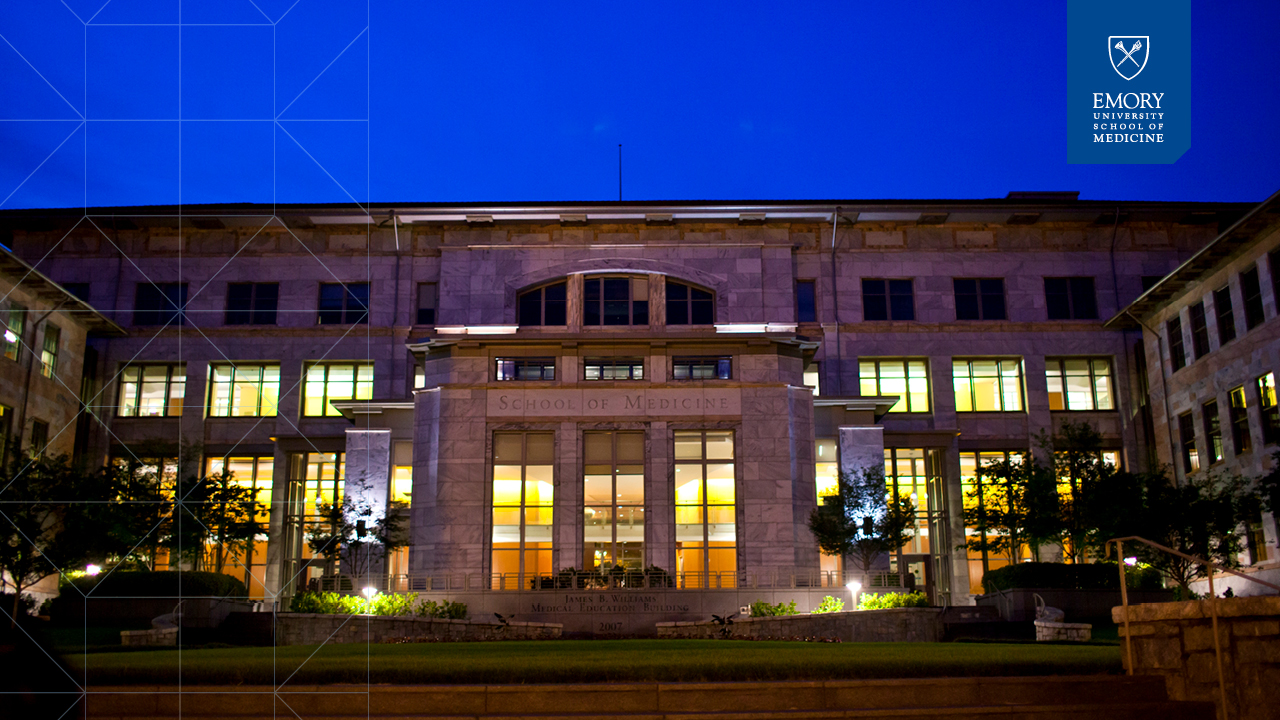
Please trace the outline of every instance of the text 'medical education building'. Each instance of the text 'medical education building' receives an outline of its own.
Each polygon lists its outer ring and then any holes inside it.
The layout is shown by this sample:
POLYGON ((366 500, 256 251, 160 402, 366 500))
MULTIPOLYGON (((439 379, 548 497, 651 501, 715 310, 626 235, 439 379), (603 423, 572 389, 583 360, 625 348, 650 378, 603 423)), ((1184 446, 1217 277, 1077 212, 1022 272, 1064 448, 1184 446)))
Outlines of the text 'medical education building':
MULTIPOLYGON (((1103 433, 1110 461, 1138 468, 1171 460, 1166 408, 1153 406, 1151 380, 1162 357, 1136 323, 1108 323, 1255 208, 1250 204, 1080 201, 1074 193, 1012 193, 1005 199, 962 201, 729 202, 356 206, 201 206, 116 208, 82 211, 11 211, 2 216, 15 252, 57 282, 85 289, 89 303, 129 334, 90 339, 97 366, 86 370, 98 424, 88 430, 87 448, 101 460, 144 452, 156 464, 171 465, 185 447, 210 473, 228 467, 270 501, 269 532, 237 568, 256 596, 290 595, 332 569, 310 555, 304 534, 318 507, 356 486, 378 503, 407 502, 411 543, 385 567, 393 587, 527 588, 566 569, 661 568, 682 587, 840 583, 840 562, 819 554, 805 519, 840 470, 883 463, 891 493, 912 498, 919 516, 917 536, 883 570, 908 572, 941 601, 966 604, 984 572, 1009 561, 960 550, 967 532, 961 510, 983 462, 1030 449, 1036 436, 1068 420, 1088 420, 1103 433)), ((1260 319, 1238 329, 1271 338, 1249 362, 1259 378, 1280 370, 1275 349, 1275 223, 1253 223, 1249 238, 1263 253, 1253 266, 1260 319)), ((1273 448, 1266 419, 1276 400, 1250 376, 1240 386, 1255 458, 1273 448)), ((1257 564, 1275 557, 1275 526, 1259 517, 1257 564)))

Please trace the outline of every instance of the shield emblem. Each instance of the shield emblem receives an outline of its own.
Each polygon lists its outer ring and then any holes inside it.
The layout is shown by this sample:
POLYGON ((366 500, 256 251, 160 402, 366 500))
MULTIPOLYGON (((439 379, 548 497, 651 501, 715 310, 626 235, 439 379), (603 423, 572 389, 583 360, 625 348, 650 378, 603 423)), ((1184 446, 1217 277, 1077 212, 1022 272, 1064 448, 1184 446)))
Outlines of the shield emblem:
POLYGON ((1109 56, 1113 68, 1124 80, 1132 80, 1145 68, 1149 55, 1149 36, 1109 36, 1108 41, 1109 56))

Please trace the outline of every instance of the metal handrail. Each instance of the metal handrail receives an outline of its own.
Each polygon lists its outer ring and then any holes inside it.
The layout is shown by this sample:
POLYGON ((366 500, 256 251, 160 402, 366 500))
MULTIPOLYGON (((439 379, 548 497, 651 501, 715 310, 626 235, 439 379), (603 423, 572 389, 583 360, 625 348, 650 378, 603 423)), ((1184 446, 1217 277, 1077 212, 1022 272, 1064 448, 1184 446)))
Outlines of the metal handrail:
POLYGON ((1201 558, 1184 553, 1138 536, 1127 536, 1106 541, 1105 546, 1109 557, 1111 543, 1116 543, 1120 580, 1120 584, 1126 641, 1127 675, 1134 675, 1134 668, 1132 650, 1132 636, 1130 631, 1123 543, 1127 541, 1139 542, 1161 551, 1207 567, 1208 591, 1208 598, 1212 622, 1220 700, 1220 713, 1223 720, 1227 720, 1228 714, 1221 646, 1218 627, 1217 599, 1213 584, 1214 570, 1219 570, 1279 591, 1280 586, 1261 580, 1201 558))

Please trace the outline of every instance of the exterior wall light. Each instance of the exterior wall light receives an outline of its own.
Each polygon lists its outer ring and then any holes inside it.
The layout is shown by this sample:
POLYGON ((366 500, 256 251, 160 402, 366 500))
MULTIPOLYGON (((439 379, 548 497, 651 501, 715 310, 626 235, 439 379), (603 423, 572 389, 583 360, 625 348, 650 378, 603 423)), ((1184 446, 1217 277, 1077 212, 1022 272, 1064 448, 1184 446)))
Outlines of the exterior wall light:
POLYGON ((89 576, 94 576, 99 575, 102 569, 101 566, 94 564, 88 564, 85 569, 85 574, 89 576))
POLYGON ((1127 557, 1123 559, 1126 565, 1131 567, 1136 566, 1137 562, 1137 557, 1127 557))

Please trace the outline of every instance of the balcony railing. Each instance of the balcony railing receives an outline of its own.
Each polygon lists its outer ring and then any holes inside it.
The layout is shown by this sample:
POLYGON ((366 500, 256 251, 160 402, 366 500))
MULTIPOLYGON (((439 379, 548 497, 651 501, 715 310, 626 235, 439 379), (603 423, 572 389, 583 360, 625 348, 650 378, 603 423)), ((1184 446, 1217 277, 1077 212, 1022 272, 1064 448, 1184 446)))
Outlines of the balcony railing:
POLYGON ((849 574, 834 572, 789 573, 784 571, 754 572, 659 573, 634 571, 612 573, 607 575, 586 573, 491 574, 481 573, 400 574, 365 579, 339 575, 318 578, 319 590, 354 593, 370 586, 387 593, 442 591, 455 592, 488 590, 549 592, 571 590, 626 589, 664 589, 668 590, 829 588, 843 590, 849 581, 861 582, 863 594, 917 589, 912 575, 902 577, 895 573, 849 574))

